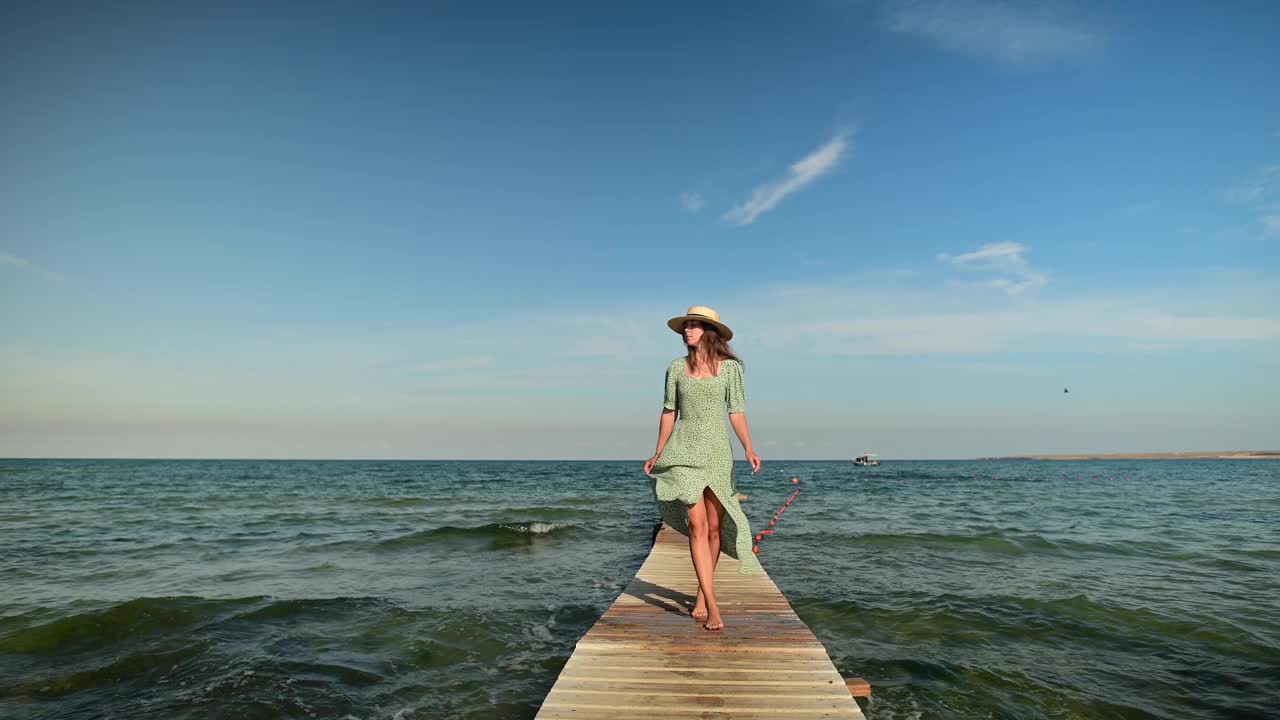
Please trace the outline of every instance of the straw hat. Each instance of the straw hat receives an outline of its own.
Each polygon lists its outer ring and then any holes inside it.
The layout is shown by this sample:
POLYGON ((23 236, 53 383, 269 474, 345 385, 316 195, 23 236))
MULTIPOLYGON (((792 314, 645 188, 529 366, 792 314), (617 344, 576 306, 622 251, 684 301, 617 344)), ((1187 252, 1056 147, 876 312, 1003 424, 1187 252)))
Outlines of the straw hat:
POLYGON ((714 310, 705 306, 694 306, 687 309, 687 314, 672 318, 667 322, 668 327, 677 333, 683 335, 684 325, 687 320, 696 320, 708 323, 716 327, 725 341, 732 339, 733 334, 730 328, 721 322, 719 314, 714 310))

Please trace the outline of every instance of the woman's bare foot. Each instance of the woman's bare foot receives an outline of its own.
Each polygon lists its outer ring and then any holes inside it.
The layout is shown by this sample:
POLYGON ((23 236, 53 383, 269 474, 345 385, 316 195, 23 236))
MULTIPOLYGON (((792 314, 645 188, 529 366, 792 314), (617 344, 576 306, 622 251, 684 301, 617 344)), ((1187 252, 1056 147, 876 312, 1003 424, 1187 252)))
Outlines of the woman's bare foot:
POLYGON ((722 630, 725 626, 723 621, 717 608, 709 613, 707 621, 703 626, 708 630, 717 631, 722 630))
POLYGON ((695 606, 690 615, 696 620, 700 621, 706 619, 708 615, 705 599, 701 589, 699 589, 696 597, 695 606))

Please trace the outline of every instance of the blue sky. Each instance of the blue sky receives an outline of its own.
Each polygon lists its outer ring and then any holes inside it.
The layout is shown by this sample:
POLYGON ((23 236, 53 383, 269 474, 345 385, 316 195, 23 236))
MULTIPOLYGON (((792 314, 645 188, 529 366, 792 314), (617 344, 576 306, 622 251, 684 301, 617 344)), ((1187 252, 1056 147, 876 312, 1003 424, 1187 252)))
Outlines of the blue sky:
POLYGON ((955 457, 1032 452, 1193 450, 1280 447, 1280 90, 1280 9, 1273 3, 1029 3, 870 0, 722 5, 578 3, 309 4, 305 7, 160 3, 110 9, 97 4, 9 6, 0 25, 0 132, 0 419, 0 454, 14 456, 507 458, 645 458, 653 451, 666 361, 684 351, 664 320, 697 303, 719 309, 747 366, 748 417, 762 458, 955 457))

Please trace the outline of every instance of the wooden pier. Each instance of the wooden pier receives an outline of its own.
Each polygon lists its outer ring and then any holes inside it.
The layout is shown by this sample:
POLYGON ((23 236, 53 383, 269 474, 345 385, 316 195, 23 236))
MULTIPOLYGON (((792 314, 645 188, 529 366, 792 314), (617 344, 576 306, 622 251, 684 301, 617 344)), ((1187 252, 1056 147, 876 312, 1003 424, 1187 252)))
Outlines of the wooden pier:
POLYGON ((689 616, 697 588, 686 537, 663 526, 645 563, 616 601, 580 640, 536 716, 540 720, 593 719, 627 720, 739 718, 749 720, 769 718, 828 718, 866 720, 850 691, 869 694, 865 681, 843 679, 815 636, 798 617, 766 572, 739 576, 736 560, 723 555, 717 568, 715 588, 727 628, 710 632, 689 616))

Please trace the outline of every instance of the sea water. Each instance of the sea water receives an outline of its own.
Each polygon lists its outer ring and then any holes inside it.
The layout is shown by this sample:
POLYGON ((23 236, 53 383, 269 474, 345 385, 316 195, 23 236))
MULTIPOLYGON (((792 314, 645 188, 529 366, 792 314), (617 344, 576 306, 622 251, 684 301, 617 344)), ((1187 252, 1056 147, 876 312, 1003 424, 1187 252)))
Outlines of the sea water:
MULTIPOLYGON (((645 559, 656 515, 642 462, 508 462, 0 460, 0 718, 343 718, 347 719, 532 718, 580 637, 615 598, 645 559)), ((864 709, 872 720, 911 718, 1274 718, 1280 674, 1280 461, 889 461, 874 469, 849 462, 767 461, 757 476, 739 462, 738 482, 747 515, 758 530, 796 487, 803 491, 762 544, 761 561, 844 675, 866 677, 874 687, 864 709)))

